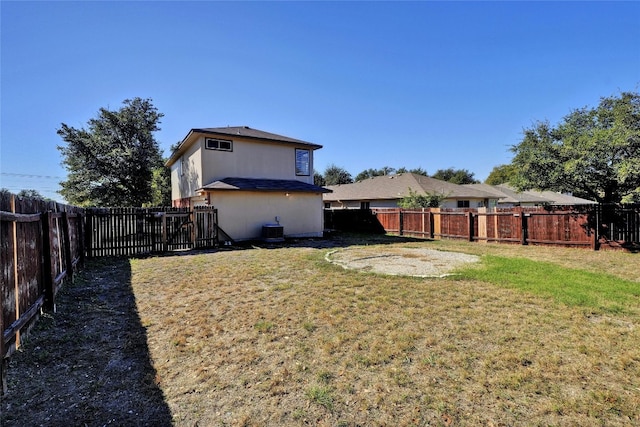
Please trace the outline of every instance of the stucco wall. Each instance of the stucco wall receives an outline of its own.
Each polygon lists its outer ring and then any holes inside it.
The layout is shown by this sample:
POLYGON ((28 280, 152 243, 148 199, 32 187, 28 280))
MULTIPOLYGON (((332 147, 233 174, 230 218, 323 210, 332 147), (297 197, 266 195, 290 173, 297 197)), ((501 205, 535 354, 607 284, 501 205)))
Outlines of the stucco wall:
POLYGON ((323 208, 321 195, 309 193, 292 193, 287 195, 283 192, 261 192, 219 191, 210 193, 210 203, 218 209, 219 226, 235 240, 248 240, 262 237, 262 225, 276 222, 275 216, 279 216, 279 222, 283 227, 285 237, 321 237, 323 233, 323 208))
MULTIPOLYGON (((200 137, 194 146, 202 147, 203 177, 203 186, 216 180, 231 177, 297 180, 306 183, 313 184, 313 150, 309 149, 310 153, 310 176, 296 175, 295 166, 295 146, 290 144, 263 143, 240 139, 233 139, 233 152, 204 149, 205 137, 200 137)), ((301 146, 297 148, 308 149, 301 146)))
POLYGON ((172 200, 180 199, 194 196, 196 190, 204 185, 202 181, 202 158, 199 144, 194 144, 184 153, 182 157, 171 166, 171 172, 172 200))

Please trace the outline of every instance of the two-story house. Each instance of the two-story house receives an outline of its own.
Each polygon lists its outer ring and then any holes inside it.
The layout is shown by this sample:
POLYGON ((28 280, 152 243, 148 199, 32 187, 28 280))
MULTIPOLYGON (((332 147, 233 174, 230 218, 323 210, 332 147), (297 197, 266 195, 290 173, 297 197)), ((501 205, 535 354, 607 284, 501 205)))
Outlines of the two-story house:
POLYGON ((262 237, 263 225, 277 223, 283 226, 284 237, 320 237, 323 233, 323 209, 322 194, 331 191, 313 184, 313 155, 320 145, 247 127, 230 127, 191 129, 165 164, 171 169, 172 201, 173 207, 213 206, 217 208, 219 225, 233 240, 248 240, 262 237))

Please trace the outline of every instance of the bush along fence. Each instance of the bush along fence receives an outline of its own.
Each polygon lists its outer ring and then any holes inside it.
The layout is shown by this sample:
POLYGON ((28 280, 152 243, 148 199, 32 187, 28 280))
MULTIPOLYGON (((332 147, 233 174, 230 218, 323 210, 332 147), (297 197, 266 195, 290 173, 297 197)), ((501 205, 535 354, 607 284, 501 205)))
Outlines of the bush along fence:
POLYGON ((430 239, 449 238, 465 239, 471 241, 584 247, 596 250, 603 248, 624 249, 637 249, 640 244, 640 205, 587 205, 564 207, 531 207, 459 209, 428 208, 420 209, 383 208, 368 210, 325 210, 325 227, 341 230, 358 231, 375 231, 411 237, 430 239))
POLYGON ((217 210, 213 208, 180 209, 164 208, 140 208, 86 209, 34 199, 20 199, 8 193, 0 193, 0 262, 1 266, 0 303, 2 310, 0 317, 0 376, 2 383, 0 394, 6 392, 6 373, 7 359, 21 344, 21 340, 36 321, 42 310, 55 312, 56 295, 65 280, 73 280, 74 272, 81 267, 85 257, 132 256, 176 250, 217 246, 220 238, 230 239, 219 228, 217 222, 217 210))

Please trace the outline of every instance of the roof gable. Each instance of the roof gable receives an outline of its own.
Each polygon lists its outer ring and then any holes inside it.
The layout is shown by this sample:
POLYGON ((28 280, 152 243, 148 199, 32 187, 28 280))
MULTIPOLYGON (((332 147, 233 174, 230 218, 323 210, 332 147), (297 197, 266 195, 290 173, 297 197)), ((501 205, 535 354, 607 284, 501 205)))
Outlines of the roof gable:
POLYGON ((180 143, 177 148, 171 155, 169 159, 165 164, 170 167, 184 152, 189 147, 198 139, 198 136, 202 135, 227 139, 240 139, 238 138, 253 140, 257 142, 261 142, 283 144, 290 144, 307 147, 313 151, 323 147, 320 145, 305 141, 276 134, 244 126, 226 126, 228 127, 206 128, 192 128, 180 143))

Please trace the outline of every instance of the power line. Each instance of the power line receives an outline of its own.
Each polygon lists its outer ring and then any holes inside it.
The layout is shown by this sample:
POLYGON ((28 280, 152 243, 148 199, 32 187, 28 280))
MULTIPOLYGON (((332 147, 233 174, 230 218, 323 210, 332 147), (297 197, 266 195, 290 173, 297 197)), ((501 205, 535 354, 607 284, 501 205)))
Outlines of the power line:
POLYGON ((61 179, 64 177, 58 176, 42 175, 32 174, 10 173, 12 172, 0 172, 0 175, 9 176, 19 177, 24 178, 28 178, 49 179, 61 179))

